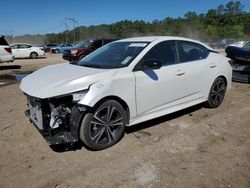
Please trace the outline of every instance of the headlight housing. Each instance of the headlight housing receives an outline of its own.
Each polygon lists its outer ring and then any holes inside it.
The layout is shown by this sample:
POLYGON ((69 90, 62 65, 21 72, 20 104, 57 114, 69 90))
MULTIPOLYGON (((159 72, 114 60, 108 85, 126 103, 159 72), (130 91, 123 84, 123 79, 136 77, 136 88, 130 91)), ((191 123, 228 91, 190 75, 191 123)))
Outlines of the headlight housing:
POLYGON ((73 101, 76 102, 80 101, 83 97, 87 94, 88 90, 83 90, 81 91, 80 91, 72 93, 73 101))
POLYGON ((71 54, 74 55, 76 55, 77 51, 78 50, 71 50, 71 54))

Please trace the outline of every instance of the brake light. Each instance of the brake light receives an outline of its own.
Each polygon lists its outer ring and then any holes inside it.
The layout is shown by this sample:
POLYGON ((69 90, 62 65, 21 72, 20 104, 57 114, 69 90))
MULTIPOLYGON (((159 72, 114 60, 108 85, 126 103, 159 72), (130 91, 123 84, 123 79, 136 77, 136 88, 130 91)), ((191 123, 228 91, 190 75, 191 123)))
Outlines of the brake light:
POLYGON ((8 53, 12 53, 12 51, 10 47, 6 48, 4 48, 8 53))

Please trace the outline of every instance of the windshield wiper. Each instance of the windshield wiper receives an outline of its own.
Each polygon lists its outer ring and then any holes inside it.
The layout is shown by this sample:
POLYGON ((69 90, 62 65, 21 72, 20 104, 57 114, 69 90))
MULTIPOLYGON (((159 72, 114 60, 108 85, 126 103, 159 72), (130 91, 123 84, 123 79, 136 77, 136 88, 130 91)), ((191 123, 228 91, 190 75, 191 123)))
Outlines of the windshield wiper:
POLYGON ((101 66, 93 64, 82 64, 81 66, 89 67, 94 68, 101 68, 101 66))

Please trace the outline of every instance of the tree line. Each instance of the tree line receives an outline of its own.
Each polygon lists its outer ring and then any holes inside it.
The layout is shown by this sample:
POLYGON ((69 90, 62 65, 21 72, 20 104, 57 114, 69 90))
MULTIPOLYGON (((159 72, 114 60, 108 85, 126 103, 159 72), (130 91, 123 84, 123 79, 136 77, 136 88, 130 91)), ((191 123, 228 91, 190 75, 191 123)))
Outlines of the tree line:
POLYGON ((54 33, 42 35, 28 35, 16 37, 8 37, 7 39, 12 41, 26 39, 36 41, 35 44, 42 43, 54 43, 58 44, 67 43, 73 43, 81 41, 85 39, 93 38, 113 38, 117 39, 122 38, 139 36, 160 35, 170 35, 188 37, 206 42, 211 41, 215 41, 219 39, 227 38, 239 40, 250 40, 250 13, 244 12, 244 5, 239 1, 229 1, 227 4, 218 6, 217 8, 209 10, 205 13, 198 14, 192 11, 187 12, 183 17, 174 18, 168 17, 162 20, 154 20, 151 22, 146 22, 142 20, 131 21, 129 20, 123 20, 112 24, 92 25, 87 27, 83 25, 72 30, 68 30, 60 33, 54 33))

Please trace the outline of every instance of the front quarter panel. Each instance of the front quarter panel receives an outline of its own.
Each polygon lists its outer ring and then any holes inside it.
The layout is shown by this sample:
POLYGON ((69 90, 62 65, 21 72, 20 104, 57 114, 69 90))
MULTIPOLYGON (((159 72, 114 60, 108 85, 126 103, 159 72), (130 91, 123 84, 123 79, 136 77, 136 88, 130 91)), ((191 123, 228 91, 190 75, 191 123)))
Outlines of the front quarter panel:
POLYGON ((94 107, 97 102, 106 97, 110 97, 114 96, 119 98, 125 102, 128 105, 130 113, 130 120, 136 118, 136 113, 135 92, 135 78, 134 73, 130 70, 123 69, 123 70, 118 71, 118 73, 112 77, 103 80, 95 83, 91 85, 88 92, 84 97, 84 98, 77 103, 91 107, 94 107))

